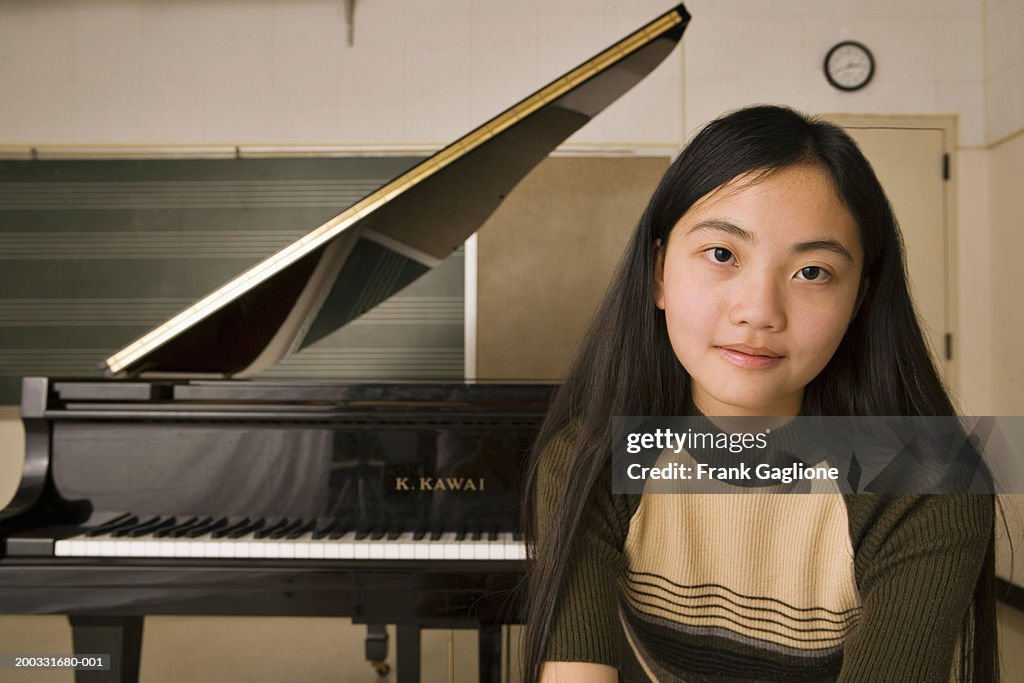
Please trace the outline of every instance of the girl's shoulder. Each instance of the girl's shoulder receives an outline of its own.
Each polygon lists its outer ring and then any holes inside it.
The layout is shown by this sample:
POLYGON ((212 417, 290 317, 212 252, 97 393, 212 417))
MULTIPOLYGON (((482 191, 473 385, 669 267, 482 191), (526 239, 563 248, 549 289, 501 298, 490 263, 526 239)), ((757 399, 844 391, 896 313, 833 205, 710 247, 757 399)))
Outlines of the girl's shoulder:
POLYGON ((930 543, 943 538, 951 542, 980 537, 984 538, 993 531, 995 496, 982 494, 859 494, 843 494, 847 509, 852 545, 860 553, 872 555, 883 552, 894 544, 904 547, 915 542, 930 543))

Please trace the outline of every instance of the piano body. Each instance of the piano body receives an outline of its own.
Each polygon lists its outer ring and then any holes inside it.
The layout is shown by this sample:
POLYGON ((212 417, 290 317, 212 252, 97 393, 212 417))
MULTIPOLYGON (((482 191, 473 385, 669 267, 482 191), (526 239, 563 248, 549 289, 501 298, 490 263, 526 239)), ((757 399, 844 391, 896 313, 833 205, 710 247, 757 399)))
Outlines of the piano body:
POLYGON ((110 380, 25 378, 21 402, 26 441, 25 467, 15 497, 0 513, 0 614, 68 614, 76 653, 113 655, 109 671, 76 671, 76 681, 136 681, 144 616, 163 614, 342 616, 371 626, 367 658, 383 660, 381 623, 397 625, 397 681, 419 681, 419 629, 424 626, 480 629, 480 679, 500 681, 500 625, 521 622, 515 591, 522 577, 526 550, 519 532, 520 471, 555 387, 538 384, 486 384, 269 382, 244 379, 320 339, 365 312, 439 262, 472 234, 523 176, 558 144, 644 77, 673 50, 690 18, 681 4, 503 112, 103 361, 110 380), (401 264, 379 278, 381 262, 401 264))

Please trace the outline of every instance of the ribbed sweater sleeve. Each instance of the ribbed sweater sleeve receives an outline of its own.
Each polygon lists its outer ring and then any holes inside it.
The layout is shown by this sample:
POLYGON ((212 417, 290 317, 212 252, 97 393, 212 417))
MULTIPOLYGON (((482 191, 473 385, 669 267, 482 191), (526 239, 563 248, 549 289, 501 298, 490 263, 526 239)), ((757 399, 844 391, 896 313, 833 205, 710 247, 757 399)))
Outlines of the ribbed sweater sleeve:
POLYGON ((845 643, 840 683, 864 683, 881 681, 948 682, 959 630, 970 604, 992 529, 994 514, 994 497, 985 495, 914 495, 884 496, 860 494, 846 496, 852 540, 855 550, 855 569, 863 610, 860 621, 845 643))
MULTIPOLYGON (((618 665, 620 628, 618 623, 617 582, 625 563, 622 550, 631 513, 625 496, 612 496, 610 472, 598 480, 587 502, 571 553, 565 582, 558 598, 551 636, 545 658, 549 661, 578 661, 618 665)), ((538 473, 538 547, 542 549, 553 520, 566 513, 562 506, 571 506, 580 494, 568 471, 573 447, 572 439, 564 436, 555 439, 542 455, 538 473)))

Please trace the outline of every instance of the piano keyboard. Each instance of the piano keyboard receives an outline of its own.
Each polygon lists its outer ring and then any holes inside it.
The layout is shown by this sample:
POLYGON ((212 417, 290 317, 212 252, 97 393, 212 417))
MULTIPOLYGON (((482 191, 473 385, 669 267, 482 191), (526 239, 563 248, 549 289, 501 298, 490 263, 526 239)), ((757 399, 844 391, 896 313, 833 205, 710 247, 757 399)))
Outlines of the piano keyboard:
POLYGON ((520 535, 515 533, 479 530, 447 531, 436 530, 400 531, 375 528, 350 529, 337 520, 218 518, 189 518, 180 522, 173 517, 152 517, 145 520, 126 514, 76 535, 55 540, 52 553, 58 557, 290 559, 359 560, 526 560, 526 549, 520 535))

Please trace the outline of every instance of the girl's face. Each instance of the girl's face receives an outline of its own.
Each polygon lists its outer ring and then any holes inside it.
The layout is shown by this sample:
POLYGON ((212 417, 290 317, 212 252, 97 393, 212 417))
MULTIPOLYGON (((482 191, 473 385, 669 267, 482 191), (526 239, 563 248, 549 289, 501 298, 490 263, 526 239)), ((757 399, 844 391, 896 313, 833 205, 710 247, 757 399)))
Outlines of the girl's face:
POLYGON ((825 367, 839 345, 856 310, 864 256, 856 223, 834 190, 827 172, 815 166, 802 165, 779 170, 759 180, 755 175, 740 176, 698 200, 674 227, 666 245, 659 245, 655 267, 655 304, 665 312, 668 334, 676 356, 692 378, 692 399, 704 415, 796 415, 801 408, 805 386, 825 367))

